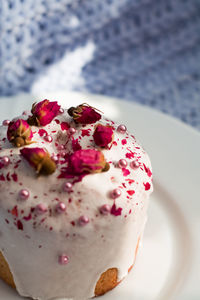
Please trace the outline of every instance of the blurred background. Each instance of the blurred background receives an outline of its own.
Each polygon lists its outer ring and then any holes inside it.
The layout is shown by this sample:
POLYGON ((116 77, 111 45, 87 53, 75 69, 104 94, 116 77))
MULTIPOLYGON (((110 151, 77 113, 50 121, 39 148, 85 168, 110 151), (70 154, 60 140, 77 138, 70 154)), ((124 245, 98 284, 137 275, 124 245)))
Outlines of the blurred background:
POLYGON ((137 102, 157 109, 174 116, 200 130, 200 0, 39 0, 1 0, 0 5, 0 96, 10 96, 23 92, 38 93, 70 90, 102 94, 137 102))

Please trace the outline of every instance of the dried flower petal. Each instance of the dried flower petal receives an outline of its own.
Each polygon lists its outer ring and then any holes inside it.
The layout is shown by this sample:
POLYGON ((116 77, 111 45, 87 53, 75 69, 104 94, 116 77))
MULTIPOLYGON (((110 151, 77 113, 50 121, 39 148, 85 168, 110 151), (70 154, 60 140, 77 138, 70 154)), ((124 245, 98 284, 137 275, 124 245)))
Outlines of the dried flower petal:
POLYGON ((60 107, 57 102, 58 101, 51 102, 48 100, 46 99, 38 103, 34 103, 31 111, 33 116, 29 117, 28 122, 31 125, 40 126, 44 126, 50 123, 59 113, 60 107))
POLYGON ((18 119, 18 120, 10 122, 8 126, 7 135, 8 140, 14 145, 18 147, 19 147, 30 144, 32 139, 33 135, 32 131, 29 125, 26 121, 22 119, 18 119))
POLYGON ((113 130, 111 126, 107 126, 99 124, 96 127, 93 135, 94 141, 97 146, 105 148, 109 146, 108 145, 112 143, 114 136, 113 130))
POLYGON ((98 173, 109 170, 108 165, 102 152, 97 150, 91 149, 82 149, 84 150, 80 150, 76 151, 68 157, 68 166, 65 173, 68 175, 65 177, 70 177, 89 174, 92 173, 98 173))
POLYGON ((91 124, 96 122, 100 120, 101 118, 101 114, 98 113, 95 108, 92 107, 86 104, 82 104, 76 107, 72 107, 68 110, 68 114, 73 117, 73 118, 76 123, 85 124, 91 124))
POLYGON ((53 159, 51 158, 49 153, 45 150, 41 148, 22 148, 24 149, 20 150, 21 154, 29 163, 36 171, 38 174, 42 174, 47 175, 51 174, 55 171, 56 167, 56 165, 53 159))

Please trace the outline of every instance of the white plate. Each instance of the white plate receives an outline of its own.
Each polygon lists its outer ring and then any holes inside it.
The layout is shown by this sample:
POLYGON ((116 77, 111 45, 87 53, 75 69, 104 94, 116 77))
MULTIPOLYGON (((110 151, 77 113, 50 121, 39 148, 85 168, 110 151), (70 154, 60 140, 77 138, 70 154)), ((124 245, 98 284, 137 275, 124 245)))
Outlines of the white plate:
MULTIPOLYGON (((200 195, 199 191, 200 179, 200 134, 184 124, 172 118, 151 109, 128 102, 95 95, 72 93, 59 93, 52 95, 39 95, 35 96, 23 95, 11 98, 0 98, 1 107, 0 120, 13 117, 25 110, 30 108, 32 102, 44 99, 57 100, 65 107, 86 102, 98 108, 111 118, 119 122, 126 123, 130 131, 137 136, 151 157, 154 173, 154 183, 155 191, 152 197, 149 212, 149 217, 144 236, 143 244, 140 250, 135 266, 127 278, 114 290, 99 299, 106 300, 151 300, 155 299, 166 300, 172 299, 181 300, 200 300, 200 286, 199 282, 200 276, 200 195)), ((17 293, 0 281, 0 299, 7 300, 18 300, 22 299, 17 293)))

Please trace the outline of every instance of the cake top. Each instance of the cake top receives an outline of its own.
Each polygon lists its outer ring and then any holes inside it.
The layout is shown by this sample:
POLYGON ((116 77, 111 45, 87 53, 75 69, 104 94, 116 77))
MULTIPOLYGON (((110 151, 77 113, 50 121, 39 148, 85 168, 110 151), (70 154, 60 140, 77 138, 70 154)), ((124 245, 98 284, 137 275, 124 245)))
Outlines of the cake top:
POLYGON ((104 117, 102 112, 86 104, 82 104, 76 107, 72 107, 67 110, 61 108, 57 102, 46 100, 33 104, 31 112, 25 112, 20 116, 11 121, 5 120, 0 128, 0 182, 1 204, 11 217, 12 220, 4 219, 19 230, 23 231, 28 222, 36 229, 42 227, 62 232, 65 236, 69 235, 69 227, 94 226, 97 221, 105 220, 109 222, 109 218, 121 218, 126 219, 138 209, 142 209, 143 205, 139 196, 144 190, 148 195, 152 189, 152 175, 150 162, 146 153, 136 141, 135 137, 129 134, 125 125, 118 125, 104 117))

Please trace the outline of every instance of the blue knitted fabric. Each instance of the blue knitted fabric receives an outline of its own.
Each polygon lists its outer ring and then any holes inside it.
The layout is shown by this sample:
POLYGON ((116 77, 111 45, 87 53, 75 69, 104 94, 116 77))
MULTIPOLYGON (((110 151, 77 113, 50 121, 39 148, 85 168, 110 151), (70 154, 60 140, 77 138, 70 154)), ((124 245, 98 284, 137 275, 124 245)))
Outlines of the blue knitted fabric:
POLYGON ((71 90, 93 92, 137 101, 140 103, 151 106, 179 118, 195 127, 200 129, 200 0, 0 0, 0 95, 12 95, 22 91, 35 92, 47 92, 59 90, 71 90))

